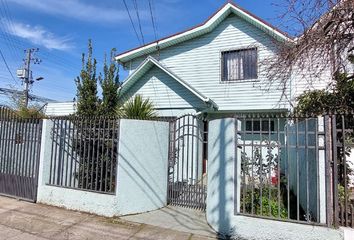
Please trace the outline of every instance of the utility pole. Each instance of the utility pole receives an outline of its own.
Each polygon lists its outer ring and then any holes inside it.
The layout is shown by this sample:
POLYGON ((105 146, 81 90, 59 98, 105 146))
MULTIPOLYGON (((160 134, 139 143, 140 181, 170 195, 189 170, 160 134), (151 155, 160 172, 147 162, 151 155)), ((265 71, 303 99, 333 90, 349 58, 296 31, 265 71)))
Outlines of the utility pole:
MULTIPOLYGON (((26 57, 24 60, 24 68, 17 71, 17 76, 22 79, 24 84, 23 97, 24 97, 23 102, 25 108, 29 107, 28 106, 29 98, 29 91, 30 87, 34 82, 32 76, 32 72, 30 69, 32 60, 34 64, 38 64, 42 61, 39 58, 33 57, 34 53, 39 51, 39 49, 37 48, 31 48, 26 50, 25 49, 26 57)), ((36 79, 38 81, 44 79, 40 77, 36 79)))
POLYGON ((24 86, 25 87, 24 92, 24 107, 26 108, 28 107, 29 89, 30 73, 30 65, 31 59, 32 49, 27 49, 29 50, 26 50, 25 69, 24 67, 25 71, 24 86))

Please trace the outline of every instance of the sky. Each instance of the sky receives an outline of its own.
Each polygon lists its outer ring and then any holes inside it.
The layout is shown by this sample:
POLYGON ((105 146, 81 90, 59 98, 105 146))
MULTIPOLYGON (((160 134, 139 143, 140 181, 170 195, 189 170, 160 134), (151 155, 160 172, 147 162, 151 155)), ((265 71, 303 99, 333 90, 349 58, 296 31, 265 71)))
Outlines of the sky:
MULTIPOLYGON (((31 93, 58 101, 72 101, 76 93, 76 86, 74 80, 81 71, 81 54, 86 52, 88 39, 92 39, 94 56, 98 61, 97 71, 101 72, 105 52, 108 54, 112 48, 116 48, 118 53, 139 46, 142 41, 142 37, 137 37, 133 28, 123 0, 32 0, 0 0, 0 49, 8 65, 9 71, 1 57, 0 60, 0 87, 4 87, 22 90, 21 80, 16 77, 16 70, 23 67, 24 49, 33 48, 39 48, 34 57, 41 59, 40 64, 33 64, 31 69, 33 73, 33 78, 44 77, 41 81, 35 82, 31 89, 31 93)), ((157 38, 164 37, 197 25, 204 21, 224 4, 227 0, 151 0, 152 11, 157 31, 156 32, 157 38)), ((148 0, 136 0, 138 11, 135 11, 134 0, 125 0, 138 34, 140 34, 137 16, 138 12, 145 44, 156 39, 153 28, 148 0)), ((274 4, 276 0, 234 0, 235 3, 276 26, 280 25, 278 16, 281 9, 274 4)), ((120 74, 120 80, 126 79, 127 73, 121 69, 120 74)), ((0 97, 0 105, 5 101, 4 97, 0 97)))

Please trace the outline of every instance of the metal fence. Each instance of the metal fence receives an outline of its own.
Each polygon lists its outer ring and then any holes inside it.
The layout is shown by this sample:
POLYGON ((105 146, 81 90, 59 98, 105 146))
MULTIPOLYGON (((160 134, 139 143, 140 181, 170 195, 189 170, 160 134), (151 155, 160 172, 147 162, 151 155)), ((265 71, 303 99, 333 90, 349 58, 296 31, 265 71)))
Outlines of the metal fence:
POLYGON ((52 134, 51 158, 50 167, 49 185, 54 185, 58 186, 104 193, 114 194, 116 190, 117 156, 118 148, 119 126, 119 119, 111 118, 97 118, 61 117, 51 119, 53 123, 52 134))
POLYGON ((353 226, 353 189, 354 184, 353 171, 354 164, 353 139, 353 130, 354 124, 352 115, 327 115, 316 117, 285 116, 280 114, 268 115, 252 115, 236 115, 236 155, 240 163, 239 169, 240 179, 240 199, 238 213, 251 216, 306 223, 334 225, 353 226))
POLYGON ((198 209, 205 210, 206 206, 206 198, 207 194, 205 160, 206 162, 207 129, 207 124, 193 115, 184 115, 170 122, 169 170, 168 174, 168 204, 169 204, 198 209))
POLYGON ((328 131, 331 131, 332 139, 332 159, 331 157, 330 162, 332 177, 332 183, 329 182, 333 196, 334 196, 333 200, 328 202, 333 205, 333 213, 329 213, 329 219, 333 221, 334 226, 340 226, 338 225, 354 228, 354 171, 354 118, 353 114, 348 114, 344 115, 334 115, 326 117, 326 121, 330 123, 328 131), (334 219, 330 219, 332 215, 334 219))
POLYGON ((9 109, 4 108, 0 108, 0 194, 12 196, 22 199, 33 201, 36 201, 38 176, 40 143, 42 123, 41 119, 35 118, 22 118, 16 115, 16 113, 9 109))

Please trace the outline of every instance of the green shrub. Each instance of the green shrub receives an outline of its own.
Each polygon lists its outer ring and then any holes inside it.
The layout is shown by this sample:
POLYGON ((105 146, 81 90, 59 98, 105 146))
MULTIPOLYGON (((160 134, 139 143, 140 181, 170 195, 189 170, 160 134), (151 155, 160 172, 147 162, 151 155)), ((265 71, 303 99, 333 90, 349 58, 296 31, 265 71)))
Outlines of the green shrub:
POLYGON ((253 189, 253 203, 252 200, 252 190, 249 186, 245 195, 242 191, 241 202, 241 209, 243 213, 248 213, 248 214, 252 213, 252 202, 253 204, 253 214, 261 216, 276 217, 281 216, 279 217, 284 219, 288 217, 288 212, 284 205, 280 193, 279 205, 278 202, 278 189, 270 186, 264 186, 261 188, 257 188, 259 187, 253 189), (245 206, 245 210, 243 211, 243 206, 245 206), (262 206, 261 204, 261 198, 262 199, 262 206), (262 198, 261 195, 261 190, 262 192, 262 198), (261 211, 261 206, 263 207, 261 211))

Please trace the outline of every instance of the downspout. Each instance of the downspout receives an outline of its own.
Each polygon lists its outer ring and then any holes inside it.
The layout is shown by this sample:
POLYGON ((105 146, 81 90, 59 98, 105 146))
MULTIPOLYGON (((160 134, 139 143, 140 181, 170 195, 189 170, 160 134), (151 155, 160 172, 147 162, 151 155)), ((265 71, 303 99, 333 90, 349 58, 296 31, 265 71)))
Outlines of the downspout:
POLYGON ((218 109, 218 107, 210 98, 206 98, 205 101, 205 103, 209 105, 208 108, 205 109, 196 113, 196 116, 198 116, 202 114, 207 113, 208 110, 212 110, 214 111, 218 109))

